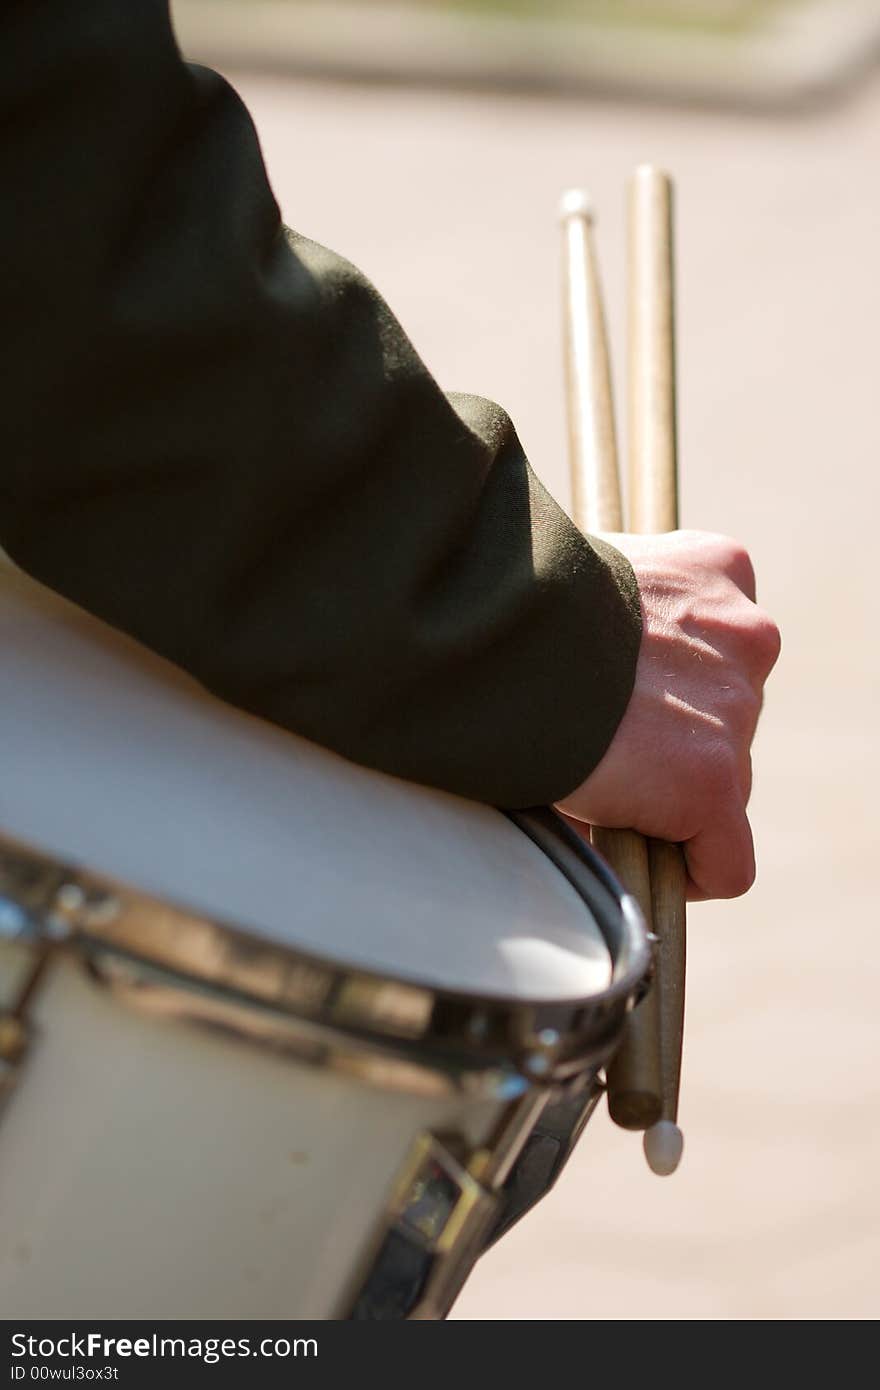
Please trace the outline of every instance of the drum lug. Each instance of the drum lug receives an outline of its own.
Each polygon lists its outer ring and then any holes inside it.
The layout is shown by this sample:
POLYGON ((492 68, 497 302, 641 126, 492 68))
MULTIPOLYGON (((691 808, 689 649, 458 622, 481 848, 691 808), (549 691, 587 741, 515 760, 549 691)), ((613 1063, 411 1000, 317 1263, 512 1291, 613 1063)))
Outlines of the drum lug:
POLYGON ((491 1166, 491 1156, 479 1149, 461 1163, 443 1141, 430 1133, 419 1134, 396 1184, 387 1213, 386 1226, 369 1272, 354 1300, 350 1320, 437 1320, 446 1316, 485 1241, 496 1213, 499 1198, 478 1180, 491 1166))
POLYGON ((547 1194, 559 1178, 600 1098, 605 1086, 594 1074, 586 1086, 573 1089, 570 1094, 558 1094, 543 1110, 527 1139, 501 1190, 496 1217, 487 1236, 485 1248, 489 1248, 547 1194))

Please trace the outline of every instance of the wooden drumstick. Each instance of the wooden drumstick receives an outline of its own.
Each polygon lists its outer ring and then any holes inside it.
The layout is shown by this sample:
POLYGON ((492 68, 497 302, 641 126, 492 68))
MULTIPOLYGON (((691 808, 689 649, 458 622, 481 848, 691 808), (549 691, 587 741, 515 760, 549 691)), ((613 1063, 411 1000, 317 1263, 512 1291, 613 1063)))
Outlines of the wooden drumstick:
MULTIPOLYGON (((563 272, 564 349, 573 519, 582 531, 623 531, 623 523, 608 346, 596 256, 592 234, 593 212, 586 194, 574 189, 563 197, 560 210, 564 241, 563 272)), ((646 1129, 660 1119, 662 1109, 659 1012, 656 989, 652 989, 634 1012, 629 1015, 622 1044, 608 1071, 609 1110, 614 1120, 627 1129, 646 1129)), ((632 831, 592 827, 592 842, 612 867, 626 890, 637 900, 650 930, 652 912, 648 849, 644 838, 632 831)))
MULTIPOLYGON (((673 198, 671 179, 664 173, 646 165, 636 170, 629 185, 629 448, 630 530, 642 533, 669 531, 678 528, 674 299, 673 198)), ((653 928, 658 941, 655 953, 655 994, 659 1002, 662 1109, 660 1121, 645 1134, 645 1153, 652 1170, 663 1175, 676 1170, 684 1143, 677 1125, 682 1049, 685 991, 686 925, 685 899, 686 875, 682 847, 652 840, 648 842, 653 928)))
POLYGON ((568 431, 573 520, 583 530, 623 531, 623 518, 609 352, 597 259, 592 232, 594 213, 588 195, 576 188, 565 193, 559 207, 564 239, 563 271, 564 339, 568 431))

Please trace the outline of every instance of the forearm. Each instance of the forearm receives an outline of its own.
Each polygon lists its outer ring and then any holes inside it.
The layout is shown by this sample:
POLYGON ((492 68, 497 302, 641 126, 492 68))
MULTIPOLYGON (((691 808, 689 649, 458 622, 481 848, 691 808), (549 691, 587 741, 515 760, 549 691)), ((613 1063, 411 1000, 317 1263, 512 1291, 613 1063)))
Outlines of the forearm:
POLYGON ((75 7, 53 0, 40 6, 15 5, 1 21, 0 96, 4 185, 15 193, 0 233, 7 282, 2 296, 9 361, 3 380, 0 540, 25 569, 191 671, 219 695, 362 762, 506 806, 552 800, 572 789, 602 756, 629 699, 639 640, 638 596, 629 566, 580 537, 531 473, 506 415, 484 401, 445 398, 373 288, 346 261, 283 230, 247 112, 221 77, 181 63, 161 0, 89 0, 75 7))

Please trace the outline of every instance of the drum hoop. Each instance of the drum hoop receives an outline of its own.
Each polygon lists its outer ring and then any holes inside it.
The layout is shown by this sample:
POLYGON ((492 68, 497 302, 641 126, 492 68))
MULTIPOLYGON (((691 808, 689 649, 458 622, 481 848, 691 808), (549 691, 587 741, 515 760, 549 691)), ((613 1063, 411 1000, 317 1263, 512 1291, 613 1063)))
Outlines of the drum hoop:
POLYGON ((524 1000, 508 995, 460 991, 329 960, 296 946, 282 945, 233 923, 200 914, 81 866, 69 864, 0 832, 0 937, 66 945, 90 960, 107 959, 108 953, 174 979, 179 989, 215 990, 223 996, 407 1054, 427 1066, 510 1072, 511 1065, 534 1081, 556 1081, 582 1073, 587 1064, 601 1065, 615 1048, 625 1014, 638 997, 651 965, 650 946, 641 913, 601 859, 551 809, 537 808, 507 813, 510 819, 551 861, 589 909, 612 955, 612 982, 600 993, 563 1000, 524 1000))

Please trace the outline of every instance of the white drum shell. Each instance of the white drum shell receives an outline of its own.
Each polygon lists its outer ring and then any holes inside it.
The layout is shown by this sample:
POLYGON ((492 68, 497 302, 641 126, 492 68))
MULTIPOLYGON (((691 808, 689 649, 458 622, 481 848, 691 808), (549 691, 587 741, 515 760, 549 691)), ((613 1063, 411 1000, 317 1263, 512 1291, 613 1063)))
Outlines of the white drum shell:
POLYGON ((372 1254, 393 1182, 420 1130, 460 1132, 476 1146, 488 1139, 501 1112, 501 1103, 377 1091, 349 1077, 276 1056, 248 1043, 138 1014, 93 982, 71 958, 55 966, 34 1010, 39 1037, 0 1121, 0 1308, 7 1319, 331 1318, 344 1316, 372 1254))
MULTIPOLYGON (((608 945, 573 888, 522 833, 491 809, 375 774, 213 700, 177 670, 0 564, 0 829, 65 862, 73 861, 285 946, 399 979, 488 998, 565 1001, 601 994, 612 978, 608 945)), ((350 1077, 287 1059, 231 1037, 139 1014, 91 980, 71 955, 57 962, 34 998, 36 1041, 0 1122, 0 1308, 6 1318, 284 1318, 344 1316, 377 1239, 393 1182, 420 1131, 460 1133, 477 1147, 488 1141, 501 1117, 502 1102, 379 1090, 350 1077)))

